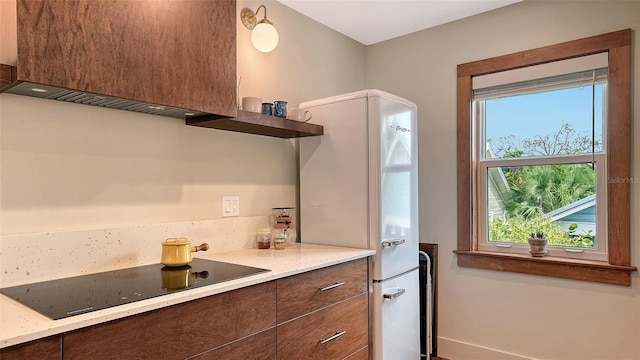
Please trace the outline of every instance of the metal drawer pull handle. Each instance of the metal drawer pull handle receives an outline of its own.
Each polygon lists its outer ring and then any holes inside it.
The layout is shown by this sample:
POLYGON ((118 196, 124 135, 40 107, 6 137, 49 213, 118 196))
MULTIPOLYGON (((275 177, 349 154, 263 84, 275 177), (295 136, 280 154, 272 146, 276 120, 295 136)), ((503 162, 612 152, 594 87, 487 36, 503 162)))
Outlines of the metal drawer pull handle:
POLYGON ((393 299, 397 298, 405 293, 406 290, 404 289, 398 289, 396 292, 388 294, 383 294, 383 298, 388 299, 393 299))
POLYGON ((346 331, 342 331, 340 332, 336 332, 336 334, 326 339, 322 340, 320 340, 320 344, 324 344, 336 339, 337 338, 341 336, 346 334, 346 331))
POLYGON ((394 247, 405 243, 405 239, 391 239, 389 240, 383 241, 382 244, 383 247, 394 247))
POLYGON ((339 287, 346 284, 346 282, 341 282, 337 283, 334 283, 334 284, 323 288, 319 288, 319 291, 324 291, 339 287))

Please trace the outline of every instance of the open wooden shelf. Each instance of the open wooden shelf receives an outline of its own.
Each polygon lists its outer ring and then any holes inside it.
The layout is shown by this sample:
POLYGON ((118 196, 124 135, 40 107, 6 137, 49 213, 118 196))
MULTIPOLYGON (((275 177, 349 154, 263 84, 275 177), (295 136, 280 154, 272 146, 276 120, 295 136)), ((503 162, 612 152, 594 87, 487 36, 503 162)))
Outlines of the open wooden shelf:
POLYGON ((246 111, 238 110, 236 118, 224 118, 208 115, 190 118, 186 120, 187 125, 239 132, 283 138, 290 138, 314 136, 323 135, 324 128, 319 125, 301 122, 284 118, 246 111))

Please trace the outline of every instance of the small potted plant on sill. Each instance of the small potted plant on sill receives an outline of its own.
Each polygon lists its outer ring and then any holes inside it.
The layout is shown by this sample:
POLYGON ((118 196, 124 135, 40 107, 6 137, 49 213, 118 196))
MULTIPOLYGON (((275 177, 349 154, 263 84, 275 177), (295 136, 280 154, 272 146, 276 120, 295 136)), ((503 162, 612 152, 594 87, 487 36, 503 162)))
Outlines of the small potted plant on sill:
POLYGON ((530 246, 530 252, 533 257, 542 257, 547 254, 546 245, 547 247, 548 240, 545 235, 543 231, 538 231, 534 233, 531 233, 529 239, 528 237, 528 242, 530 246))

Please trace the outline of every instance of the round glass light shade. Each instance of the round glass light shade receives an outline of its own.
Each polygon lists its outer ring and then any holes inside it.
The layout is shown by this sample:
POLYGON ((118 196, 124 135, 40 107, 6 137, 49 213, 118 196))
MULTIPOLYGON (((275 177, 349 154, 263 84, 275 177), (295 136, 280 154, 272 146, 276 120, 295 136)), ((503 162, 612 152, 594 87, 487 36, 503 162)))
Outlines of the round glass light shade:
POLYGON ((266 23, 258 23, 252 31, 251 36, 251 40, 255 48, 260 51, 266 53, 273 51, 277 47, 279 40, 279 36, 277 31, 273 25, 266 23))

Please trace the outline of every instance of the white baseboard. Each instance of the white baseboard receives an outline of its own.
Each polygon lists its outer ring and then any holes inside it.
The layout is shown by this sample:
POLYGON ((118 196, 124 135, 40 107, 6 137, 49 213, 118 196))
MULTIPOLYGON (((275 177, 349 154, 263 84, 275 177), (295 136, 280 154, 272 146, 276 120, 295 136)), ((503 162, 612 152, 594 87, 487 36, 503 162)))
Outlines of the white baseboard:
POLYGON ((502 351, 497 349, 493 349, 452 339, 442 337, 438 337, 438 356, 450 360, 533 360, 533 358, 502 351))

